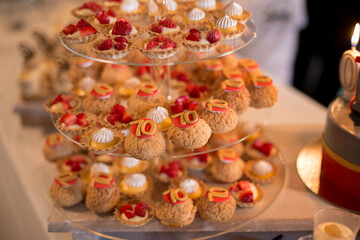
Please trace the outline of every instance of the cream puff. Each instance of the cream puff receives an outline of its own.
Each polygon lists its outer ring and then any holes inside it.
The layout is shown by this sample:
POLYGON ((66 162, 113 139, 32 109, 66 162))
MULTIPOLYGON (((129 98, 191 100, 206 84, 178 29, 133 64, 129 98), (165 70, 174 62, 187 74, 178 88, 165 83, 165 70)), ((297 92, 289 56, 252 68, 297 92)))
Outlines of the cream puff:
POLYGON ((65 172, 57 175, 54 180, 50 188, 50 195, 53 200, 58 204, 63 207, 69 207, 74 205, 82 201, 83 199, 83 194, 82 185, 80 180, 77 176, 77 175, 70 172, 65 172))
POLYGON ((249 87, 250 97, 250 106, 257 108, 263 108, 270 107, 276 104, 278 97, 278 90, 274 85, 272 79, 267 76, 261 75, 256 75, 256 76, 252 78, 252 85, 251 83, 249 87))
POLYGON ((109 85, 105 83, 97 83, 93 88, 89 95, 84 98, 83 103, 83 108, 87 111, 92 113, 96 115, 98 115, 105 111, 109 113, 112 107, 112 106, 116 104, 117 100, 115 94, 113 94, 113 88, 109 85))

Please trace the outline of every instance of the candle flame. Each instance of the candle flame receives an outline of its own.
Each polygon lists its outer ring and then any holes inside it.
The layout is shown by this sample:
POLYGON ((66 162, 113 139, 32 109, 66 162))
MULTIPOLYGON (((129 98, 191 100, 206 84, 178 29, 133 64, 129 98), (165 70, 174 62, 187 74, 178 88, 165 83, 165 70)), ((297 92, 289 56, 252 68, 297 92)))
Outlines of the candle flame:
POLYGON ((351 43, 352 47, 356 47, 358 43, 359 39, 359 24, 358 22, 355 26, 355 28, 351 39, 351 43))

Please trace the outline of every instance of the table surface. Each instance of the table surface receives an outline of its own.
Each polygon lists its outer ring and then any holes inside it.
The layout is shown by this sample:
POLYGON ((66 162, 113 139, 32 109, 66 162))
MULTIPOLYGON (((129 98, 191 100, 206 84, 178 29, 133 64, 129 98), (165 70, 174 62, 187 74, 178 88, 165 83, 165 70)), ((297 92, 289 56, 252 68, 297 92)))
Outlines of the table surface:
MULTIPOLYGON (((19 117, 14 110, 20 99, 14 79, 20 67, 21 57, 18 53, 16 47, 20 39, 24 39, 31 29, 25 29, 21 32, 9 32, 3 15, 0 15, 1 35, 8 34, 0 46, 0 69, 2 73, 0 84, 0 100, 2 114, 0 120, 0 159, 2 170, 0 177, 0 192, 5 192, 0 201, 0 235, 6 239, 14 239, 13 235, 20 239, 63 239, 72 237, 67 234, 61 234, 47 233, 48 219, 52 210, 52 206, 48 193, 52 178, 56 173, 56 166, 46 161, 42 155, 42 146, 45 133, 43 128, 29 127, 22 126, 19 117)), ((279 232, 292 231, 307 231, 312 230, 312 218, 318 210, 333 206, 319 198, 306 189, 296 172, 296 158, 302 147, 314 138, 320 135, 324 126, 326 115, 326 108, 325 108, 293 88, 288 86, 277 84, 279 91, 279 101, 272 111, 271 118, 265 128, 266 134, 280 148, 286 164, 286 170, 285 183, 282 191, 272 205, 260 216, 241 230, 247 232, 260 232, 275 231, 279 232)), ((37 19, 41 18, 29 9, 30 15, 37 19)), ((13 20, 20 14, 14 12, 13 20)))

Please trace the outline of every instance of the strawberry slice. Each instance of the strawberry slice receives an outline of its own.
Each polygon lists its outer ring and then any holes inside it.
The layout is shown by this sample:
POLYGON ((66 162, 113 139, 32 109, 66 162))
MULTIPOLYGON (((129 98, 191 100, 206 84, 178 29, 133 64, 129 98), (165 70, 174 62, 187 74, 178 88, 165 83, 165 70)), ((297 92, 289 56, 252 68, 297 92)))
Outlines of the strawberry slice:
POLYGON ((72 109, 71 104, 70 106, 69 102, 63 100, 61 103, 62 104, 62 108, 66 111, 72 109))
POLYGON ((229 190, 233 192, 238 192, 240 189, 236 186, 231 185, 230 187, 229 185, 229 190))
POLYGON ((128 43, 127 39, 124 37, 121 36, 119 37, 114 38, 114 41, 118 43, 128 43))
POLYGON ((170 39, 168 40, 167 40, 159 47, 162 49, 171 49, 176 47, 176 44, 170 39))
POLYGON ((181 169, 181 165, 179 161, 174 161, 169 163, 169 168, 172 169, 179 169, 177 170, 181 169))
POLYGON ((179 96, 175 101, 175 103, 180 103, 185 104, 189 102, 190 102, 190 97, 186 95, 181 95, 183 96, 179 96))
POLYGON ((240 190, 245 190, 250 188, 250 184, 249 181, 245 180, 240 181, 238 182, 238 186, 240 190))
POLYGON ((134 213, 130 211, 125 211, 124 213, 127 218, 130 219, 134 217, 134 213))
POLYGON ((110 23, 110 19, 105 13, 105 11, 101 10, 103 11, 99 11, 96 15, 97 20, 102 24, 108 24, 110 23))
POLYGON ((118 43, 120 42, 116 43, 114 47, 116 48, 114 49, 121 50, 122 50, 126 49, 127 45, 128 44, 122 43, 118 43))
POLYGON ((174 178, 178 177, 179 171, 179 169, 175 169, 169 168, 167 170, 166 168, 166 173, 170 178, 174 178))
POLYGON ((93 11, 94 12, 100 11, 102 9, 101 5, 98 4, 94 2, 90 1, 91 2, 84 3, 79 9, 79 10, 84 9, 89 9, 93 11))
POLYGON ((188 83, 185 89, 185 91, 189 93, 192 88, 196 86, 197 85, 193 83, 189 83, 189 85, 188 83))
POLYGON ((76 25, 77 28, 81 28, 91 26, 90 23, 89 23, 85 20, 84 19, 80 19, 76 25))
POLYGON ((175 28, 178 26, 171 20, 173 19, 168 18, 166 19, 164 19, 159 21, 159 25, 160 25, 167 28, 175 28))
POLYGON ((53 101, 51 104, 51 106, 59 102, 63 101, 63 98, 61 94, 59 94, 53 101))
POLYGON ((162 165, 160 169, 160 173, 166 173, 166 169, 167 169, 165 165, 162 165))
POLYGON ((110 124, 115 125, 115 122, 118 121, 121 116, 121 114, 115 113, 116 114, 111 114, 107 116, 107 120, 110 124))
POLYGON ((147 208, 147 206, 141 204, 137 204, 135 207, 134 211, 134 215, 136 215, 140 217, 145 217, 147 208))
POLYGON ((111 48, 113 44, 113 43, 112 39, 109 39, 105 40, 98 45, 98 50, 104 51, 102 50, 107 50, 111 49, 111 48))
POLYGON ((205 154, 201 154, 197 156, 197 157, 200 162, 207 163, 208 155, 208 153, 203 153, 205 154))
POLYGON ((127 205, 122 206, 120 210, 121 213, 123 213, 127 211, 133 211, 133 209, 131 205, 129 204, 125 204, 127 205))
POLYGON ((172 105, 171 104, 171 108, 170 106, 172 113, 179 113, 183 112, 184 108, 184 104, 182 103, 176 103, 172 105))
POLYGON ((122 116, 119 120, 121 123, 128 123, 134 120, 132 118, 127 112, 124 112, 122 116))
POLYGON ((167 38, 161 35, 158 36, 154 38, 153 37, 153 41, 160 42, 166 41, 164 40, 167 39, 167 38))
POLYGON ((185 109, 190 110, 197 110, 198 108, 199 103, 196 101, 192 101, 185 104, 185 109))
POLYGON ((67 127, 68 127, 76 123, 76 119, 77 121, 76 115, 70 114, 71 113, 67 113, 65 114, 61 117, 60 122, 65 124, 66 126, 67 127))
POLYGON ((109 9, 106 13, 106 15, 110 16, 115 18, 116 16, 116 12, 111 9, 109 9))
POLYGON ((154 23, 153 25, 152 23, 151 30, 152 31, 158 33, 162 33, 163 31, 163 26, 162 26, 158 24, 154 23))
POLYGON ((69 102, 73 100, 74 99, 72 95, 64 95, 63 97, 63 101, 65 101, 69 102))
POLYGON ((76 115, 77 119, 86 119, 86 117, 87 117, 85 113, 81 113, 76 115))
POLYGON ((254 198, 253 194, 251 190, 246 190, 240 193, 240 199, 241 201, 246 203, 250 203, 254 202, 254 198))
POLYGON ((84 37, 89 36, 97 33, 97 30, 93 27, 91 26, 87 26, 87 27, 80 28, 79 30, 83 38, 84 37))
POLYGON ((150 50, 155 47, 159 45, 159 43, 152 40, 150 41, 146 44, 146 50, 150 50))
POLYGON ((190 97, 195 98, 199 98, 201 97, 201 93, 199 87, 197 86, 195 86, 190 90, 189 95, 190 97))
POLYGON ((121 105, 117 104, 115 104, 112 108, 110 112, 110 114, 121 114, 125 112, 125 107, 121 105))
POLYGON ((208 32, 207 36, 207 40, 211 43, 213 43, 217 42, 221 39, 221 35, 218 29, 214 29, 214 30, 208 32))
POLYGON ((126 36, 130 34, 132 30, 132 26, 130 22, 129 21, 117 20, 115 23, 114 27, 112 31, 113 36, 114 35, 117 35, 126 36))
POLYGON ((76 123, 82 127, 88 126, 89 122, 85 117, 85 119, 83 118, 77 118, 76 121, 76 123))
POLYGON ((78 30, 77 26, 73 25, 74 24, 70 24, 68 25, 63 29, 63 33, 67 35, 68 35, 72 34, 78 30))

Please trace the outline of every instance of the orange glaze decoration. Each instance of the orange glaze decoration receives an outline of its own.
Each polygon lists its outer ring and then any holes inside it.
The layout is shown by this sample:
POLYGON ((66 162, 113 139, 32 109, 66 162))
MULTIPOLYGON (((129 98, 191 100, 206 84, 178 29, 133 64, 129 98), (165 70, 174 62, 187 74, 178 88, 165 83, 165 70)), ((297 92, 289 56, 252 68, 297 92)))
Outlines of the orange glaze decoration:
POLYGON ((98 83, 100 84, 96 84, 91 92, 90 92, 94 97, 102 99, 105 98, 110 97, 113 92, 113 88, 109 85, 105 83, 98 83))
POLYGON ((137 91, 137 95, 142 96, 151 96, 155 95, 158 91, 158 88, 156 84, 151 82, 146 82, 141 84, 137 91))
POLYGON ((76 174, 74 174, 70 172, 64 172, 66 173, 61 173, 56 176, 54 180, 56 184, 58 184, 60 186, 68 187, 76 183, 78 179, 76 174))
POLYGON ((273 82, 271 78, 267 76, 261 75, 257 75, 259 76, 255 76, 252 80, 255 87, 263 87, 270 86, 273 82))
POLYGON ((253 70, 257 68, 259 67, 257 66, 259 66, 257 62, 251 59, 240 59, 239 61, 240 65, 249 70, 253 70))
POLYGON ((147 138, 152 136, 157 132, 158 128, 157 123, 150 119, 145 118, 130 122, 131 127, 131 131, 136 137, 143 138, 147 138))
POLYGON ((227 91, 239 91, 245 87, 244 83, 242 79, 228 79, 220 83, 220 87, 227 91))
POLYGON ((97 188, 106 188, 110 186, 114 183, 114 179, 112 175, 108 173, 102 172, 97 172, 93 177, 91 181, 90 185, 97 188))
POLYGON ((174 125, 177 127, 181 128, 185 128, 190 127, 194 125, 199 121, 199 117, 197 113, 194 111, 186 111, 188 112, 183 112, 172 116, 174 125))
POLYGON ((225 77, 231 79, 242 78, 243 76, 243 71, 240 69, 223 69, 223 71, 222 72, 225 77))
POLYGON ((215 59, 213 60, 209 60, 205 61, 204 65, 206 69, 214 71, 218 70, 222 70, 224 66, 223 62, 221 60, 215 59))
POLYGON ((46 138, 46 144, 50 147, 58 147, 62 145, 65 141, 65 140, 64 136, 63 136, 59 134, 54 134, 50 135, 50 136, 46 138))
POLYGON ((206 109, 212 112, 223 112, 229 110, 230 106, 229 105, 226 101, 218 99, 212 99, 207 101, 206 100, 205 105, 206 109))
POLYGON ((184 190, 180 188, 174 188, 167 190, 164 193, 163 191, 163 196, 164 200, 168 202, 169 203, 173 204, 177 204, 185 202, 188 198, 188 195, 185 190, 184 190))
POLYGON ((221 149, 217 151, 217 155, 222 162, 226 163, 230 163, 234 161, 239 158, 237 153, 234 151, 230 149, 221 149))
POLYGON ((206 194, 206 198, 207 197, 209 201, 216 202, 218 203, 227 201, 230 197, 230 193, 227 189, 220 187, 211 187, 206 194))

